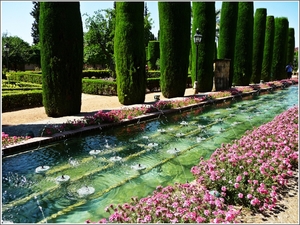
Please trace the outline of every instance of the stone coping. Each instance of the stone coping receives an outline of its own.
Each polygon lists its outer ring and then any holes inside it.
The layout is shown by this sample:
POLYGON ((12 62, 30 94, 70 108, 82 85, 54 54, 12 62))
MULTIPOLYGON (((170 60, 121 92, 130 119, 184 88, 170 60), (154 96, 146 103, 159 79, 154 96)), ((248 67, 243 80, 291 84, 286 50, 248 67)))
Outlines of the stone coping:
POLYGON ((71 137, 80 135, 84 133, 92 132, 100 129, 103 130, 113 127, 123 126, 136 123, 143 121, 148 121, 152 119, 159 118, 160 115, 167 114, 176 113, 184 111, 193 109, 207 105, 212 105, 210 104, 216 103, 234 100, 238 97, 243 97, 257 94, 257 95, 261 92, 268 92, 284 87, 280 86, 275 88, 273 87, 256 90, 251 91, 217 99, 204 101, 199 103, 181 107, 180 108, 164 110, 158 112, 148 113, 134 118, 130 120, 126 119, 120 122, 115 123, 111 123, 89 126, 78 129, 55 134, 51 137, 36 137, 11 145, 9 145, 2 149, 2 157, 4 157, 18 153, 23 152, 27 149, 31 148, 31 152, 35 146, 38 150, 42 146, 71 137))

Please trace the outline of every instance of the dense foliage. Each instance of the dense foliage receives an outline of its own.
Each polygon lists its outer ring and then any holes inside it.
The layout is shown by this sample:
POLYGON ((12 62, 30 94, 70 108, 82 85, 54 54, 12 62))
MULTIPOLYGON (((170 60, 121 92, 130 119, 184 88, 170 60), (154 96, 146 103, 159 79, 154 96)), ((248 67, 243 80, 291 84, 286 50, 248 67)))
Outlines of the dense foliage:
POLYGON ((272 80, 276 80, 283 79, 287 77, 287 75, 285 71, 287 52, 287 47, 288 33, 289 23, 287 18, 285 17, 277 17, 279 18, 275 18, 275 24, 274 43, 273 50, 272 67, 271 71, 272 75, 272 80))
POLYGON ((286 66, 289 63, 293 63, 294 59, 295 40, 295 35, 294 28, 289 28, 288 31, 287 49, 287 53, 286 66))
POLYGON ((146 85, 146 76, 145 71, 146 59, 144 43, 144 15, 143 17, 144 6, 144 2, 116 2, 116 21, 114 45, 114 49, 116 68, 118 97, 120 103, 126 105, 143 103, 145 99, 146 85))
POLYGON ((253 2, 238 2, 238 15, 236 33, 235 43, 234 60, 234 69, 233 82, 236 85, 247 85, 250 83, 250 79, 252 74, 252 65, 253 43, 253 2))
POLYGON ((184 96, 188 74, 190 44, 190 33, 191 15, 190 2, 158 2, 160 29, 160 70, 161 74, 160 85, 163 96, 167 98, 178 97, 184 96))
POLYGON ((238 2, 222 2, 220 25, 218 44, 218 59, 229 59, 231 60, 230 64, 229 81, 229 87, 233 86, 232 85, 233 73, 234 54, 235 42, 236 24, 238 13, 238 2))
POLYGON ((65 2, 40 2, 40 19, 39 24, 41 51, 41 61, 43 72, 43 103, 47 115, 53 117, 58 117, 80 113, 81 105, 82 83, 83 51, 83 31, 80 10, 79 2, 73 3, 65 2))
POLYGON ((274 20, 274 16, 267 16, 266 19, 266 24, 265 35, 264 46, 263 57, 261 75, 261 79, 265 81, 270 81, 271 77, 271 73, 272 59, 273 51, 274 35, 275 29, 274 20))
POLYGON ((251 82, 254 83, 259 83, 261 78, 261 73, 263 57, 264 49, 265 34, 266 28, 266 21, 267 9, 265 8, 257 8, 255 14, 254 21, 254 25, 253 32, 254 30, 253 37, 253 46, 252 67, 252 71, 251 82))
POLYGON ((151 70, 156 70, 158 69, 156 63, 156 62, 160 57, 160 52, 159 41, 149 41, 147 51, 147 61, 148 69, 151 70))
POLYGON ((2 37, 2 67, 8 67, 9 70, 24 70, 25 68, 25 64, 29 63, 30 57, 31 48, 29 44, 20 38, 16 36, 9 36, 5 33, 2 37), (9 44, 9 51, 5 53, 4 48, 5 44, 9 44))
POLYGON ((193 2, 192 5, 193 14, 192 31, 192 35, 196 34, 196 29, 199 28, 199 31, 202 36, 201 42, 198 46, 198 55, 196 55, 197 46, 194 43, 192 46, 192 68, 197 68, 197 73, 195 69, 193 69, 192 74, 193 81, 198 80, 198 91, 203 92, 211 91, 213 86, 213 64, 214 58, 216 22, 215 11, 215 2, 193 2), (196 66, 196 60, 197 62, 197 67, 196 66))

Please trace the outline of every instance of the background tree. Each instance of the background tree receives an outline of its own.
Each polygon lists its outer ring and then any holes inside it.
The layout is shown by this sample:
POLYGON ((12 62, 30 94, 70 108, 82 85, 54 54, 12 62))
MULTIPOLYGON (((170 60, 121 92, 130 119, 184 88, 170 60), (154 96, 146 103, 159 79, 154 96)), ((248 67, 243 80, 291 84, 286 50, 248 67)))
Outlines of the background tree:
POLYGON ((40 2, 40 17, 39 24, 41 51, 41 60, 43 75, 43 103, 46 113, 50 117, 58 117, 76 114, 80 113, 81 106, 82 84, 83 50, 83 30, 79 2, 40 2))
POLYGON ((295 35, 294 28, 290 28, 288 29, 288 33, 287 50, 287 55, 286 64, 291 63, 289 62, 293 63, 294 62, 294 58, 295 42, 295 35))
POLYGON ((234 62, 234 69, 233 82, 236 85, 249 85, 252 73, 252 65, 253 43, 253 2, 238 2, 238 15, 236 33, 235 43, 234 62))
POLYGON ((274 43, 273 50, 272 67, 271 71, 272 75, 272 80, 279 80, 287 78, 287 76, 285 71, 287 52, 287 45, 288 35, 289 23, 287 18, 285 17, 278 17, 276 18, 275 19, 275 24, 274 43))
POLYGON ((88 31, 84 35, 84 63, 92 65, 100 64, 101 65, 106 65, 112 71, 113 75, 115 71, 114 64, 114 50, 115 16, 115 9, 105 9, 101 10, 95 11, 93 16, 89 16, 88 14, 83 14, 87 17, 85 21, 85 26, 88 31))
POLYGON ((266 26, 265 35, 264 46, 263 57, 261 75, 261 79, 267 82, 268 81, 270 81, 271 77, 272 57, 273 51, 274 35, 275 29, 274 20, 274 16, 267 16, 266 19, 266 26))
POLYGON ((144 17, 143 13, 144 9, 144 2, 116 2, 116 21, 114 45, 115 60, 116 64, 117 86, 118 98, 120 103, 126 105, 144 103, 146 91, 146 76, 145 69, 146 61, 144 41, 144 17))
POLYGON ((198 57, 198 67, 197 75, 198 87, 198 91, 203 92, 211 91, 213 84, 213 68, 215 43, 216 27, 216 23, 215 2, 192 2, 193 15, 192 30, 192 34, 193 36, 196 32, 197 27, 202 35, 202 39, 198 47, 198 56, 196 56, 196 45, 192 43, 192 69, 193 67, 192 73, 193 83, 196 77, 195 71, 196 65, 196 57, 198 57))
POLYGON ((255 83, 259 83, 261 78, 262 63, 263 59, 263 54, 265 37, 266 25, 266 21, 267 9, 265 8, 257 8, 255 13, 254 22, 253 46, 252 67, 252 71, 251 82, 255 83))
POLYGON ((40 43, 33 45, 30 47, 28 62, 29 64, 33 64, 37 66, 39 68, 41 68, 41 62, 40 47, 40 43))
POLYGON ((190 6, 190 2, 158 2, 158 6, 160 30, 160 75, 161 73, 160 81, 160 85, 163 96, 167 98, 180 97, 184 96, 187 81, 189 61, 190 41, 191 12, 190 6))
POLYGON ((149 41, 147 51, 148 49, 147 59, 148 65, 149 70, 157 70, 156 62, 160 57, 160 52, 159 41, 149 41))
POLYGON ((9 65, 8 66, 9 70, 16 70, 14 71, 20 70, 24 70, 25 68, 25 64, 29 64, 30 52, 31 48, 29 44, 20 38, 16 36, 8 36, 5 32, 2 36, 2 67, 6 66, 6 54, 4 51, 4 46, 7 42, 9 44, 8 61, 9 65))
POLYGON ((230 59, 229 85, 230 88, 232 86, 233 72, 234 57, 235 41, 236 27, 237 23, 238 9, 238 2, 222 2, 221 12, 220 23, 219 35, 218 44, 218 59, 230 59))
POLYGON ((39 43, 39 22, 40 6, 40 2, 32 2, 33 4, 33 8, 31 12, 30 13, 31 17, 32 15, 34 19, 34 21, 32 25, 31 31, 31 35, 33 38, 33 43, 34 45, 39 43))

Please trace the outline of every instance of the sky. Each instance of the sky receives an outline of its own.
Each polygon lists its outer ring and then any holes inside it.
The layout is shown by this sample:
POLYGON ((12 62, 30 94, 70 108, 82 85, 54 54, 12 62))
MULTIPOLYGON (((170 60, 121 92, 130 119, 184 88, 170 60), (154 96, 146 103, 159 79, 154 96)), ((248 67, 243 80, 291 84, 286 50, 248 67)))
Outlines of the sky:
MULTIPOLYGON (((30 13, 32 11, 33 7, 32 1, 1 1, 1 34, 6 33, 10 36, 17 36, 32 45, 33 39, 31 35, 31 30, 32 24, 34 20, 30 13)), ((294 28, 295 32, 295 47, 299 47, 299 5, 298 1, 254 1, 254 13, 257 8, 267 8, 267 16, 271 15, 275 17, 287 17, 289 21, 289 27, 294 28)), ((93 16, 95 11, 97 11, 100 9, 104 9, 113 8, 113 1, 80 1, 80 8, 82 16, 84 31, 86 31, 85 24, 85 20, 87 17, 83 14, 88 14, 89 16, 93 16)), ((148 9, 150 13, 150 17, 154 21, 152 32, 157 38, 159 27, 159 21, 157 1, 146 1, 148 9)), ((220 9, 222 2, 220 1, 216 1, 216 9, 220 9)))

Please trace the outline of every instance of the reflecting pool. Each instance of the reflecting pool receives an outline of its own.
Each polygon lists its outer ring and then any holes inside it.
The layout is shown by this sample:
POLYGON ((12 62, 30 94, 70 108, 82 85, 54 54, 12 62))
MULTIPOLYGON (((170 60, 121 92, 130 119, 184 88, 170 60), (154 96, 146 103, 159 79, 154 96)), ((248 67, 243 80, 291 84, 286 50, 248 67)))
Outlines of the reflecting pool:
POLYGON ((291 107, 298 104, 298 86, 292 86, 285 89, 266 94, 254 95, 241 98, 237 97, 230 101, 203 107, 199 106, 194 109, 171 115, 160 115, 158 119, 121 127, 115 127, 104 131, 100 130, 84 135, 69 138, 63 141, 11 156, 3 157, 2 162, 2 212, 3 220, 15 223, 83 223, 88 219, 95 221, 110 215, 103 210, 111 204, 115 204, 128 202, 132 196, 144 197, 150 194, 159 185, 165 186, 178 182, 191 182, 194 178, 190 172, 191 167, 198 164, 200 157, 209 158, 213 151, 223 143, 229 143, 235 139, 239 139, 245 132, 270 121, 277 115, 291 107))

